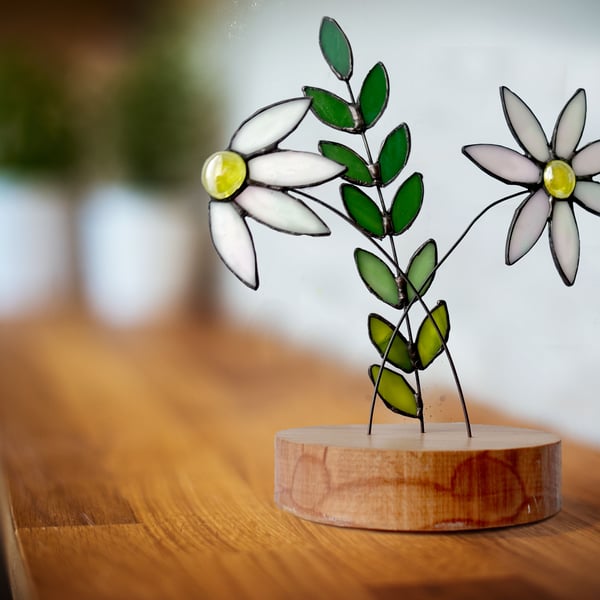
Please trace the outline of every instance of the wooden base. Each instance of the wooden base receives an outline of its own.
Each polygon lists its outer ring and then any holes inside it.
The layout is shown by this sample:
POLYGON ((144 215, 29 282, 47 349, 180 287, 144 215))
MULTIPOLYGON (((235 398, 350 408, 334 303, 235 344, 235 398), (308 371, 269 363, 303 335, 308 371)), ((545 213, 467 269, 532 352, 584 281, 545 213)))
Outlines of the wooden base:
POLYGON ((414 424, 376 425, 371 436, 367 435, 365 426, 323 426, 279 431, 275 441, 275 502, 282 508, 302 518, 338 526, 401 531, 428 531, 463 530, 502 527, 535 522, 556 514, 560 509, 561 454, 560 439, 553 434, 525 429, 480 425, 473 426, 473 438, 468 438, 463 424, 428 424, 427 434, 421 434, 414 424))

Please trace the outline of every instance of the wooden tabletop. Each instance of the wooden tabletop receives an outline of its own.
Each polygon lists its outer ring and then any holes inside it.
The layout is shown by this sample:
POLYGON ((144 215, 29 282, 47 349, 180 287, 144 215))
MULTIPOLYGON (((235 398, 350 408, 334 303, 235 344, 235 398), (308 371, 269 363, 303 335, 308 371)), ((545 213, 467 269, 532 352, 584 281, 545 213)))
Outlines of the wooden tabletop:
MULTIPOLYGON (((0 410, 3 486, 0 492, 3 543, 15 598, 51 599, 114 599, 279 598, 436 599, 600 598, 600 452, 568 441, 563 445, 563 511, 557 516, 535 525, 472 533, 398 534, 337 528, 304 521, 277 509, 273 501, 273 438, 277 430, 316 424, 364 423, 368 412, 370 383, 364 373, 349 372, 320 358, 249 331, 242 331, 213 318, 160 330, 142 333, 108 332, 78 317, 31 324, 3 325, 0 331, 0 410)), ((460 417, 452 395, 429 390, 437 416, 460 417)), ((476 422, 508 422, 472 407, 476 422)), ((379 407, 377 422, 394 422, 399 418, 379 407)))

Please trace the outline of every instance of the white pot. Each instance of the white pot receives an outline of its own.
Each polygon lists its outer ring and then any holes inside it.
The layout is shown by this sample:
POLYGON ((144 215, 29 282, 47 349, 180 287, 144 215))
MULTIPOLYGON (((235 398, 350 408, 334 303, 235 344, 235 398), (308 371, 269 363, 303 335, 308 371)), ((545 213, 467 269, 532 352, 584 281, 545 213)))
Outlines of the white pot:
POLYGON ((68 202, 60 188, 47 184, 4 176, 0 176, 0 319, 29 316, 48 311, 64 302, 70 290, 72 275, 71 244, 71 232, 68 202))
POLYGON ((190 304, 198 261, 198 220, 192 206, 181 199, 155 196, 124 186, 115 185, 96 188, 89 196, 82 208, 80 224, 80 243, 84 292, 90 307, 97 317, 109 325, 120 327, 142 326, 169 319, 181 313, 190 304))

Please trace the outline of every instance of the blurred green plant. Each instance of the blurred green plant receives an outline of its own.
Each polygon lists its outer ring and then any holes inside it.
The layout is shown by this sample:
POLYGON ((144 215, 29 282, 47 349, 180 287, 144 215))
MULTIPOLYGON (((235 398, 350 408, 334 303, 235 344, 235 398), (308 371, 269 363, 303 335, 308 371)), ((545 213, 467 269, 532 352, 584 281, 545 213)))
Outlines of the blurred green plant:
POLYGON ((0 55, 0 170, 9 174, 24 177, 52 178, 63 177, 71 173, 75 167, 79 156, 77 138, 73 121, 73 108, 63 83, 56 73, 21 54, 4 50, 0 55))
POLYGON ((178 28, 149 35, 135 54, 133 60, 127 65, 117 83, 113 101, 116 155, 124 178, 139 187, 162 188, 173 188, 184 187, 199 178, 198 159, 214 135, 215 127, 214 103, 206 85, 202 85, 197 68, 191 61, 185 36, 178 28))

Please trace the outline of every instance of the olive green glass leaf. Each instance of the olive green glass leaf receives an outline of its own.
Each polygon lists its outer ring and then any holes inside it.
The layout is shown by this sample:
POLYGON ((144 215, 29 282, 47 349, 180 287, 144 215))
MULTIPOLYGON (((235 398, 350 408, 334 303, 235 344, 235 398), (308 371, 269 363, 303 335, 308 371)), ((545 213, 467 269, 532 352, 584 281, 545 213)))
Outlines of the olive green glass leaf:
POLYGON ((373 254, 365 250, 359 248, 355 250, 354 256, 356 265, 361 278, 369 290, 381 300, 395 307, 399 307, 400 303, 400 297, 398 285, 391 271, 383 261, 373 254))
POLYGON ((431 312, 431 317, 427 316, 422 323, 417 334, 416 345, 419 358, 421 364, 421 368, 425 369, 442 352, 444 345, 436 328, 434 322, 442 335, 444 342, 448 341, 450 330, 450 324, 448 311, 445 301, 439 301, 436 306, 431 312))
POLYGON ((421 296, 425 294, 433 281, 434 277, 432 273, 436 266, 437 262, 437 247, 435 241, 431 239, 423 244, 415 253, 411 258, 407 271, 407 278, 413 285, 407 285, 406 295, 408 302, 411 302, 416 296, 412 286, 418 291, 421 296))
POLYGON ((324 156, 347 167, 346 172, 341 176, 345 179, 351 182, 366 186, 370 186, 374 185, 374 181, 366 163, 355 151, 339 143, 326 141, 321 141, 319 144, 319 150, 324 156))
POLYGON ((340 189, 343 202, 347 212, 352 219, 361 229, 375 237, 382 239, 385 234, 382 214, 378 206, 361 189, 349 184, 343 184, 340 189))
POLYGON ((389 81, 387 72, 382 62, 378 62, 367 75, 363 83, 359 96, 358 102, 364 122, 366 128, 372 127, 383 113, 387 105, 389 94, 389 81))
POLYGON ((339 130, 348 131, 355 131, 355 122, 348 103, 341 98, 323 89, 308 86, 304 86, 303 91, 306 96, 312 99, 311 105, 311 109, 315 116, 325 124, 339 130))
POLYGON ((384 141, 381 149, 378 161, 380 172, 381 182, 384 187, 395 179, 406 164, 410 151, 410 133, 407 124, 401 124, 388 135, 384 141))
POLYGON ((391 217, 394 234, 400 234, 406 231, 412 224, 419 213, 422 206, 424 194, 423 179, 421 173, 414 173, 400 186, 394 198, 391 209, 391 217))
POLYGON ((345 81, 349 80, 352 74, 353 68, 353 60, 351 47, 344 33, 336 21, 326 16, 322 21, 319 34, 319 42, 321 50, 325 59, 338 79, 345 81))
MULTIPOLYGON (((383 357, 395 328, 389 322, 379 315, 373 313, 369 315, 368 322, 369 338, 378 351, 381 357, 383 357)), ((394 337, 387 359, 392 364, 407 373, 411 373, 415 368, 410 355, 409 343, 403 335, 398 331, 394 337)))
MULTIPOLYGON (((415 392, 402 375, 384 367, 377 391, 387 408, 396 413, 415 418, 418 416, 418 407, 415 392)), ((370 378, 375 386, 380 369, 380 365, 372 365, 369 370, 370 378)))

